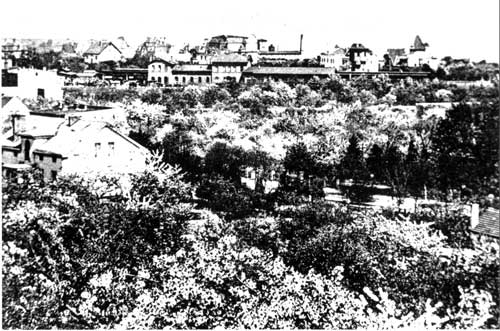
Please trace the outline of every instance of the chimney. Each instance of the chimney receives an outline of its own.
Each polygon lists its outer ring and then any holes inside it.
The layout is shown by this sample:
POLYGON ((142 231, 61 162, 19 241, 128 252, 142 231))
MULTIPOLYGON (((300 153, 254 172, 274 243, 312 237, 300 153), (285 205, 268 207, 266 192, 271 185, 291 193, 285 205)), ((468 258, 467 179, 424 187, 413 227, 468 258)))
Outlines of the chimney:
POLYGON ((471 228, 475 228, 478 224, 479 222, 479 205, 476 203, 471 205, 471 217, 470 226, 471 228))
POLYGON ((303 34, 301 34, 300 37, 300 52, 302 55, 302 48, 303 38, 303 34))

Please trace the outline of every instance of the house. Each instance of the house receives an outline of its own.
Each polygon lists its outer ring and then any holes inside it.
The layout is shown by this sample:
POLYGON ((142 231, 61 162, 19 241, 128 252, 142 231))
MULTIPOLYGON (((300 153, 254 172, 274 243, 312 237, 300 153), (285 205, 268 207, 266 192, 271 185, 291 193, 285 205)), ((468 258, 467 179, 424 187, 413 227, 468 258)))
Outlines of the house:
POLYGON ((144 42, 140 44, 136 51, 136 55, 142 57, 146 57, 150 61, 157 59, 162 59, 168 61, 173 61, 173 57, 171 51, 172 45, 167 42, 165 37, 148 37, 144 42))
POLYGON ((190 64, 185 64, 181 65, 175 65, 172 69, 173 82, 170 84, 181 85, 188 85, 197 84, 195 85, 210 84, 212 81, 212 71, 208 65, 190 64))
POLYGON ((421 38, 417 35, 415 38, 414 43, 410 46, 408 58, 408 66, 413 67, 420 67, 425 64, 429 66, 432 70, 437 70, 440 64, 440 60, 430 55, 429 44, 422 42, 421 38))
POLYGON ((89 121, 70 116, 59 126, 55 135, 43 143, 33 147, 33 164, 42 169, 45 181, 53 180, 60 174, 78 174, 82 175, 88 173, 113 174, 127 174, 142 171, 146 165, 146 159, 149 154, 148 150, 133 140, 117 131, 109 124, 105 122, 89 121))
POLYGON ((118 47, 113 44, 115 43, 103 41, 98 41, 92 43, 88 49, 83 53, 84 61, 89 64, 105 62, 110 61, 117 62, 123 59, 122 53, 118 47))
POLYGON ((148 65, 148 70, 147 79, 148 83, 154 82, 162 85, 166 86, 173 83, 173 77, 172 70, 175 65, 173 63, 160 58, 158 58, 151 61, 148 65))
POLYGON ((17 121, 19 126, 19 119, 29 117, 30 109, 17 97, 6 97, 2 96, 1 100, 2 104, 1 114, 2 120, 2 134, 7 134, 5 133, 11 132, 11 134, 15 134, 17 128, 13 124, 17 121))
POLYGON ((346 54, 346 50, 336 45, 333 51, 328 51, 320 54, 320 64, 325 67, 330 68, 334 68, 337 70, 341 70, 347 65, 349 60, 346 54))
POLYGON ((280 79, 284 80, 291 79, 301 79, 306 81, 310 79, 315 76, 322 78, 326 78, 334 74, 335 74, 335 68, 315 67, 248 67, 242 74, 243 79, 246 81, 250 79, 264 80, 265 79, 273 79, 277 80, 280 79))
POLYGON ((389 70, 393 70, 394 67, 407 67, 408 65, 408 56, 404 48, 395 48, 393 49, 387 49, 387 52, 385 56, 384 54, 384 69, 389 70))
POLYGON ((222 54, 217 56, 212 59, 212 81, 215 83, 220 83, 226 80, 240 81, 242 73, 248 66, 249 64, 247 57, 237 54, 222 54))
POLYGON ((44 70, 25 68, 18 68, 14 69, 2 69, 2 95, 9 96, 16 96, 20 98, 35 99, 39 97, 56 100, 63 100, 63 95, 64 77, 58 75, 56 70, 44 70))
POLYGON ((234 52, 240 52, 246 50, 247 40, 248 38, 244 36, 228 35, 219 35, 211 38, 207 44, 207 48, 212 49, 223 51, 234 52))
POLYGON ((370 49, 359 43, 354 43, 349 49, 346 54, 349 60, 350 70, 354 72, 375 72, 379 70, 378 61, 376 57, 370 49))
POLYGON ((500 210, 493 208, 489 207, 484 210, 480 211, 478 204, 472 205, 471 220, 471 224, 470 229, 473 235, 477 237, 484 237, 497 240, 500 239, 500 210))
MULTIPOLYGON (((68 174, 72 173, 81 174, 96 172, 107 174, 124 174, 144 170, 146 158, 150 154, 145 148, 121 133, 110 122, 97 121, 95 114, 72 112, 67 114, 47 113, 41 115, 32 113, 22 123, 16 124, 19 131, 14 134, 7 134, 2 137, 2 165, 4 178, 13 177, 19 171, 35 166, 43 171, 44 180, 48 181, 56 178, 58 174, 68 174)), ((101 114, 104 119, 112 114, 101 114)))

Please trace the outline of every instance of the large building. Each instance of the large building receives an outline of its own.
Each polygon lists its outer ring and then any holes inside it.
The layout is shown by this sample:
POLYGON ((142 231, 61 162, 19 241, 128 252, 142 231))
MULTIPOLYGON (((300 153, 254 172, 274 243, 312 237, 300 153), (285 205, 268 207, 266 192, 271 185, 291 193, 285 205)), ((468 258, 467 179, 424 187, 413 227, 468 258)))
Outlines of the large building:
POLYGON ((379 65, 378 60, 371 50, 363 45, 359 43, 354 43, 349 49, 346 53, 349 60, 350 67, 350 71, 357 72, 375 72, 379 70, 379 65))
POLYGON ((246 50, 248 37, 243 36, 229 35, 221 35, 217 36, 213 36, 207 44, 207 48, 212 49, 223 51, 234 52, 241 52, 246 50))
POLYGON ((80 174, 93 173, 118 175, 142 171, 146 165, 146 159, 149 153, 146 149, 131 139, 117 131, 115 127, 106 122, 99 121, 99 113, 101 118, 110 118, 110 116, 117 116, 117 112, 107 113, 105 109, 96 113, 69 112, 65 114, 53 113, 31 113, 27 116, 13 117, 13 126, 15 130, 2 136, 2 165, 4 178, 14 177, 20 169, 28 169, 35 166, 43 171, 43 177, 45 181, 53 180, 60 174, 80 174))
POLYGON ((2 70, 2 95, 9 96, 16 96, 20 98, 36 99, 40 97, 48 99, 59 100, 63 100, 63 94, 64 78, 58 75, 55 70, 45 70, 22 68, 18 68, 16 69, 2 70))
POLYGON ((249 65, 248 58, 245 56, 237 54, 222 54, 213 58, 212 59, 212 64, 211 68, 212 74, 212 81, 215 83, 220 83, 226 80, 240 81, 242 73, 249 65))
POLYGON ((336 73, 334 68, 316 67, 250 67, 245 70, 242 75, 244 80, 247 81, 250 79, 264 80, 267 79, 280 79, 284 80, 291 79, 301 79, 306 81, 314 77, 322 78, 326 78, 336 73))

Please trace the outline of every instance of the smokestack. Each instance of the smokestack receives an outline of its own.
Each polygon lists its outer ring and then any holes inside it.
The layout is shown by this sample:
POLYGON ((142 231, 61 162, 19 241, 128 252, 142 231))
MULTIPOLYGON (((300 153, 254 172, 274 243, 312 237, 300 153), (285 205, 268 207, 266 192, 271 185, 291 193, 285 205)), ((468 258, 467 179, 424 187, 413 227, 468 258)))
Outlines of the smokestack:
POLYGON ((303 34, 301 34, 300 37, 300 52, 302 55, 302 48, 303 38, 303 34))

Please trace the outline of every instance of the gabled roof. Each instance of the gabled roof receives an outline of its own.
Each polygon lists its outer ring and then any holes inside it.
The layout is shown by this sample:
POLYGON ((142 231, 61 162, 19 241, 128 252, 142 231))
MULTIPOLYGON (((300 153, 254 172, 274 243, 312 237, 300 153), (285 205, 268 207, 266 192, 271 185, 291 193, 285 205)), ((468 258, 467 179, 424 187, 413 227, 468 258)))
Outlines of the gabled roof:
POLYGON ((411 48, 411 49, 415 51, 416 50, 420 50, 425 51, 426 47, 430 46, 426 43, 423 43, 420 37, 417 35, 415 38, 414 42, 411 48))
POLYGON ((472 232, 497 238, 500 238, 500 220, 499 222, 500 210, 493 208, 488 208, 480 214, 478 223, 475 227, 471 229, 472 232))
POLYGON ((237 54, 232 53, 234 54, 222 54, 218 55, 212 59, 212 64, 217 63, 227 63, 242 64, 246 64, 249 60, 244 56, 237 54))
POLYGON ((175 65, 174 63, 161 58, 155 58, 151 60, 148 64, 149 66, 149 64, 158 63, 163 63, 165 64, 173 67, 175 65))
POLYGON ((97 55, 98 55, 102 53, 108 46, 112 46, 113 47, 120 53, 121 53, 120 49, 117 47, 111 42, 106 42, 98 41, 100 42, 95 42, 91 44, 89 48, 82 54, 97 55))
POLYGON ((2 101, 1 106, 4 107, 12 98, 13 97, 3 96, 2 97, 2 101))
POLYGON ((353 44, 352 44, 348 51, 345 53, 349 54, 352 52, 367 52, 372 53, 372 51, 368 48, 363 45, 364 44, 359 43, 355 43, 353 44))
POLYGON ((399 48, 395 49, 389 49, 388 48, 387 53, 393 65, 398 65, 401 59, 407 58, 407 55, 404 48, 399 48))
POLYGON ((61 125, 54 136, 49 140, 33 149, 33 152, 60 155, 65 158, 73 154, 82 142, 88 141, 90 142, 94 137, 98 137, 103 129, 108 129, 127 142, 144 153, 148 153, 147 149, 142 146, 130 138, 120 133, 111 127, 109 123, 103 122, 80 120, 78 120, 70 126, 66 124, 61 125))
POLYGON ((26 117, 26 125, 24 130, 18 133, 20 136, 39 137, 51 137, 55 135, 60 125, 64 122, 64 118, 59 116, 50 116, 50 114, 46 114, 48 116, 31 114, 31 115, 26 117))

